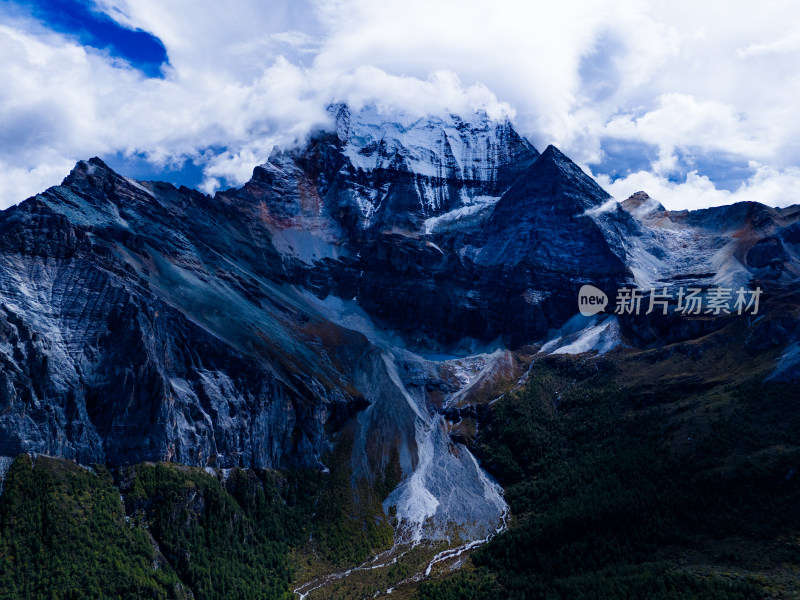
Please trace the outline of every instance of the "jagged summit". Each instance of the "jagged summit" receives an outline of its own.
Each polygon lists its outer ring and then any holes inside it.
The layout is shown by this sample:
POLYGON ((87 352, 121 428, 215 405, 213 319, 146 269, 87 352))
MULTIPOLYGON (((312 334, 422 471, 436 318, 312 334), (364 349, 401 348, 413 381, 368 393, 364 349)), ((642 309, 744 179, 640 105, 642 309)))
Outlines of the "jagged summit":
POLYGON ((466 116, 451 115, 418 117, 403 113, 386 114, 369 104, 355 112, 343 104, 330 107, 335 121, 334 131, 322 132, 312 137, 303 148, 272 153, 267 163, 256 168, 249 187, 269 204, 272 213, 281 215, 302 229, 309 229, 321 214, 330 214, 338 225, 352 235, 369 238, 388 230, 423 232, 429 227, 427 221, 461 209, 473 213, 493 205, 540 155, 531 144, 516 132, 508 119, 495 120, 482 111, 466 116))
POLYGON ((68 186, 80 181, 84 181, 90 176, 108 178, 121 177, 100 158, 96 156, 86 160, 82 160, 78 161, 70 172, 64 179, 61 184, 63 186, 68 186))
POLYGON ((610 195, 604 190, 590 177, 581 170, 576 164, 553 145, 549 145, 541 155, 524 173, 498 203, 495 209, 495 216, 500 218, 505 211, 534 210, 543 210, 563 212, 578 215, 589 209, 597 208, 610 199, 610 195))
POLYGON ((620 203, 622 207, 638 219, 649 217, 656 215, 663 215, 666 211, 662 204, 648 195, 645 191, 638 191, 620 203))
POLYGON ((73 169, 86 170, 90 170, 91 167, 99 167, 108 171, 114 171, 100 158, 95 156, 87 160, 78 161, 73 169))
POLYGON ((496 182, 504 169, 513 168, 522 163, 530 164, 539 154, 535 148, 515 131, 507 118, 494 120, 482 109, 470 115, 455 115, 418 117, 406 113, 384 114, 373 105, 367 105, 355 112, 343 104, 330 107, 335 114, 337 135, 344 145, 343 152, 353 166, 366 172, 381 169, 405 171, 431 178, 441 178, 483 182, 496 182))

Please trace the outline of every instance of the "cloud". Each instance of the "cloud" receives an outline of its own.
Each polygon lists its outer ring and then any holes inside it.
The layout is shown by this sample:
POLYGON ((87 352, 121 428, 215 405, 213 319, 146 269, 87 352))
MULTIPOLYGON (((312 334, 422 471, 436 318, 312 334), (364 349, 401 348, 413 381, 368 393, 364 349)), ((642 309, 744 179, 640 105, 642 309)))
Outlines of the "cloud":
POLYGON ((656 144, 659 149, 658 160, 652 164, 653 172, 660 175, 668 174, 677 168, 676 149, 690 147, 707 151, 723 151, 759 158, 770 151, 750 134, 742 116, 736 113, 733 106, 714 101, 699 101, 687 94, 670 93, 658 96, 656 108, 637 118, 631 115, 614 116, 605 126, 604 133, 607 137, 656 144))
POLYGON ((30 169, 18 167, 0 160, 0 199, 16 199, 6 205, 9 206, 29 197, 33 196, 62 179, 74 167, 74 162, 56 156, 51 162, 43 161, 41 165, 30 169))
POLYGON ((746 49, 739 50, 738 55, 743 58, 767 55, 786 54, 800 52, 800 30, 796 30, 786 35, 767 42, 749 44, 746 49))
POLYGON ((495 95, 485 86, 479 83, 465 85, 455 73, 450 71, 435 71, 425 80, 412 77, 390 75, 376 67, 358 67, 352 72, 342 74, 331 82, 329 95, 332 100, 344 102, 357 109, 368 103, 377 102, 378 108, 389 114, 395 111, 402 111, 416 115, 435 115, 448 112, 469 113, 482 109, 493 119, 513 118, 516 113, 508 103, 499 102, 495 95))
POLYGON ((756 172, 733 191, 718 189, 707 176, 699 175, 697 171, 690 171, 682 182, 674 182, 647 171, 639 171, 613 181, 607 175, 597 175, 598 182, 617 200, 624 200, 637 191, 644 190, 669 210, 695 209, 747 201, 782 207, 800 203, 800 168, 795 167, 779 169, 751 162, 750 167, 756 172))
MULTIPOLYGON (((642 169, 641 159, 613 168, 623 179, 606 177, 607 185, 620 189, 637 179, 672 197, 686 193, 685 203, 730 201, 741 196, 715 188, 715 171, 700 168, 724 151, 740 162, 758 161, 756 170, 739 181, 746 191, 791 185, 800 156, 800 115, 795 101, 800 91, 792 57, 799 10, 794 2, 777 0, 754 9, 729 3, 677 0, 664 6, 640 0, 608 0, 599 11, 597 3, 583 0, 560 4, 522 1, 366 0, 234 0, 230 2, 95 0, 94 7, 127 28, 144 30, 163 42, 169 61, 161 79, 153 79, 107 53, 80 46, 72 37, 50 31, 45 23, 0 8, 0 40, 2 89, 0 93, 0 174, 0 206, 6 206, 47 185, 57 183, 75 161, 94 155, 122 155, 150 161, 154 172, 192 160, 204 169, 203 190, 242 183, 275 145, 290 145, 327 120, 323 105, 335 99, 357 104, 375 100, 383 109, 415 112, 468 111, 482 105, 492 114, 513 116, 519 130, 540 147, 554 143, 581 164, 606 167, 604 146, 656 147, 655 157, 642 169)), ((780 203, 782 194, 764 192, 763 198, 780 203)))
MULTIPOLYGON (((21 28, 0 25, 0 52, 7 59, 0 63, 0 78, 9 84, 0 88, 0 170, 19 184, 27 171, 31 183, 20 185, 26 195, 58 182, 78 159, 119 152, 130 155, 143 155, 156 166, 175 165, 189 158, 206 161, 210 147, 225 148, 223 155, 238 156, 261 154, 254 162, 262 162, 275 143, 288 144, 303 136, 310 128, 328 118, 303 69, 279 56, 247 84, 204 76, 184 83, 176 72, 164 79, 150 79, 126 63, 120 63, 102 52, 80 46, 67 37, 49 32, 34 34, 21 28), (60 174, 51 165, 62 165, 60 174)), ((0 205, 9 205, 27 197, 6 182, 0 205)), ((234 180, 240 181, 243 173, 236 170, 234 180)))

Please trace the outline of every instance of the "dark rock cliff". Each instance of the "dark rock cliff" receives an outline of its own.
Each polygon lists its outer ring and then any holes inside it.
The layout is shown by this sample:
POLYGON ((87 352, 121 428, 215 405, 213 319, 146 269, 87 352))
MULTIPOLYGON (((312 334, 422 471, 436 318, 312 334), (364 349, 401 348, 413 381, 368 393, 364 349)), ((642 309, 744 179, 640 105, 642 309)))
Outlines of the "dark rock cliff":
MULTIPOLYGON (((391 121, 373 111, 357 113, 335 107, 336 131, 316 134, 303 148, 275 153, 244 187, 210 196, 158 182, 138 182, 116 174, 97 158, 78 164, 63 183, 0 214, 0 456, 33 451, 93 462, 120 464, 162 459, 202 466, 320 466, 333 432, 366 406, 392 401, 373 410, 384 421, 365 422, 362 441, 378 470, 393 449, 374 446, 375 430, 393 413, 412 423, 427 419, 424 393, 412 401, 393 371, 392 349, 471 351, 491 344, 511 347, 540 341, 575 315, 577 289, 588 282, 610 291, 625 283, 751 277, 787 286, 798 277, 797 211, 743 206, 673 214, 658 205, 641 212, 647 198, 633 198, 626 211, 569 159, 551 145, 541 155, 505 121, 493 121, 482 113, 466 121, 455 116, 391 121), (376 397, 383 384, 393 391, 376 397)), ((635 343, 651 343, 673 325, 644 328, 631 319, 623 323, 635 343)), ((391 436, 409 452, 403 475, 415 468, 417 439, 394 423, 391 436)))

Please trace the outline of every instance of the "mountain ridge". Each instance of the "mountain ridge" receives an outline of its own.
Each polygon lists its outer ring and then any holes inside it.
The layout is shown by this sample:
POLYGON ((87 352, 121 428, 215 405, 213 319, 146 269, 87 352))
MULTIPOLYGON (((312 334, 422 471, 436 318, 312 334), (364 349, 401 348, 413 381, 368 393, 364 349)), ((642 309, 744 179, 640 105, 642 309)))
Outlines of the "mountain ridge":
MULTIPOLYGON (((723 329, 730 321, 708 317, 689 320, 672 313, 659 320, 612 314, 614 289, 640 282, 669 286, 694 283, 764 285, 767 300, 798 284, 800 210, 736 207, 696 214, 661 210, 639 212, 645 198, 618 203, 554 145, 540 154, 520 136, 482 124, 480 131, 462 121, 386 125, 395 137, 370 155, 351 152, 359 115, 348 113, 348 131, 317 132, 302 148, 274 153, 244 186, 209 196, 188 188, 124 178, 96 158, 79 162, 62 183, 0 214, 0 456, 35 452, 114 466, 163 460, 208 468, 332 468, 329 457, 348 440, 347 459, 336 466, 383 511, 379 519, 394 518, 397 543, 449 540, 454 528, 467 540, 481 540, 505 526, 507 504, 472 455, 469 426, 487 408, 464 401, 479 389, 508 391, 525 383, 525 360, 554 350, 623 348, 671 343, 723 329), (479 154, 481 178, 464 178, 463 158, 447 140, 447 126, 474 141, 486 136, 509 146, 479 154), (591 282, 612 297, 604 321, 576 321, 578 289, 591 282), (421 130, 441 141, 425 169, 414 171, 421 147, 406 148, 401 132, 421 130), (602 345, 572 340, 605 331, 602 345), (391 481, 379 498, 374 485, 391 481), (442 202, 427 202, 427 190, 442 202), (721 214, 722 228, 709 226, 721 214)), ((792 326, 770 319, 752 327, 754 339, 796 341, 792 326)), ((367 149, 384 130, 368 121, 359 142, 367 149)), ((793 373, 793 354, 788 352, 785 373, 793 373)))

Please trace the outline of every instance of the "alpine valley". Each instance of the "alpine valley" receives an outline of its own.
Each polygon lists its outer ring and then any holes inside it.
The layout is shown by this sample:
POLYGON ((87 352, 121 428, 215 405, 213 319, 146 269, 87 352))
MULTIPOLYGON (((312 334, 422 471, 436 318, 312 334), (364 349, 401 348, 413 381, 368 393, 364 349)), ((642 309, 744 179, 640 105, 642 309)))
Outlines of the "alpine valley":
POLYGON ((124 177, 97 158, 79 162, 62 183, 0 214, 0 598, 350 599, 380 597, 434 599, 800 598, 800 205, 779 209, 751 202, 695 211, 669 211, 642 191, 619 203, 553 145, 540 153, 506 121, 478 114, 419 117, 334 104, 330 125, 293 150, 276 150, 243 187, 207 195, 185 187, 124 177), (761 291, 747 309, 684 311, 673 301, 649 311, 614 311, 622 288, 658 291, 673 298, 691 287, 707 300, 718 290, 761 291), (610 304, 593 317, 579 314, 578 291, 586 284, 606 292, 610 304))

